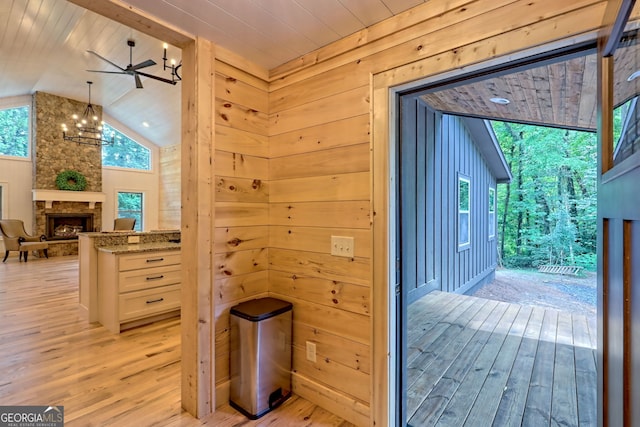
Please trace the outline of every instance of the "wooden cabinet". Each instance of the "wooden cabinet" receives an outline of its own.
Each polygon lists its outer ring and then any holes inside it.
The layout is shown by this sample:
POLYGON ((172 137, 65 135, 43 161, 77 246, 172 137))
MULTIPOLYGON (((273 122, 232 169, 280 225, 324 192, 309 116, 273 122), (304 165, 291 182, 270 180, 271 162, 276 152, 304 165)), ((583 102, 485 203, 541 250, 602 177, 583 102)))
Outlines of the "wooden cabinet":
POLYGON ((98 257, 98 288, 99 322, 116 334, 125 329, 179 314, 181 286, 181 257, 179 251, 168 251, 116 254, 100 251, 98 257))

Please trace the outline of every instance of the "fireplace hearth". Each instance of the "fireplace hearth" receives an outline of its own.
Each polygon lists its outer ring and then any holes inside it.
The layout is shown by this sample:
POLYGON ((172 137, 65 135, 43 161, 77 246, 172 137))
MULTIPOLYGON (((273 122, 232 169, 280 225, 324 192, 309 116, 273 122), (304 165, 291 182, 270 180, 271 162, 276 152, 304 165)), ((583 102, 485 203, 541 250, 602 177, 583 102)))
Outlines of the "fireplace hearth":
POLYGON ((93 231, 93 214, 85 213, 51 213, 46 215, 46 223, 45 234, 48 240, 70 240, 78 238, 77 233, 93 231))

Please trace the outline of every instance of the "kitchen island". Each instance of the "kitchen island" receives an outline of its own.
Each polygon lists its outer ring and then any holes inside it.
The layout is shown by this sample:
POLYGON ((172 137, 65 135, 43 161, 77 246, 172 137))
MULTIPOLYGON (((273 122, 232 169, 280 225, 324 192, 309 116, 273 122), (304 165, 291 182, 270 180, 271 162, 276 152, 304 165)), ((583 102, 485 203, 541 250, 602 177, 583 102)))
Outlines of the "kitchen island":
POLYGON ((146 232, 121 232, 79 233, 80 306, 85 310, 88 322, 99 322, 114 332, 165 317, 179 314, 181 270, 180 255, 180 232, 176 230, 165 230, 146 232))

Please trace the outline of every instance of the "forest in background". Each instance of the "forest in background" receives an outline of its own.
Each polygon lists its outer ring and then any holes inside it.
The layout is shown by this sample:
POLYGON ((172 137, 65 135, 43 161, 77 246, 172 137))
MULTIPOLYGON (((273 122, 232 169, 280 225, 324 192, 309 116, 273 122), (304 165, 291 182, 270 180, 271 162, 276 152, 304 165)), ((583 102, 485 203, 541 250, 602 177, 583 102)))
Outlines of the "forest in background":
POLYGON ((498 186, 498 251, 504 267, 525 268, 548 264, 555 265, 577 265, 589 270, 596 270, 597 178, 597 133, 493 121, 492 125, 513 176, 510 184, 498 186))

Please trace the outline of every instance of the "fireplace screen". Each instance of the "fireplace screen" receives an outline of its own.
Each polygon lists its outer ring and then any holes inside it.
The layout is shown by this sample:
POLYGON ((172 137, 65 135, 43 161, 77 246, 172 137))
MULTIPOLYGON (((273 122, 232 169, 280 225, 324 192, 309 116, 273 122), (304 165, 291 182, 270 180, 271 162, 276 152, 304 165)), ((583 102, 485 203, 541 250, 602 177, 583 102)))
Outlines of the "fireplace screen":
POLYGON ((48 240, 56 240, 77 239, 77 233, 93 231, 93 214, 88 214, 80 213, 76 214, 64 213, 58 214, 46 214, 46 235, 48 240))

